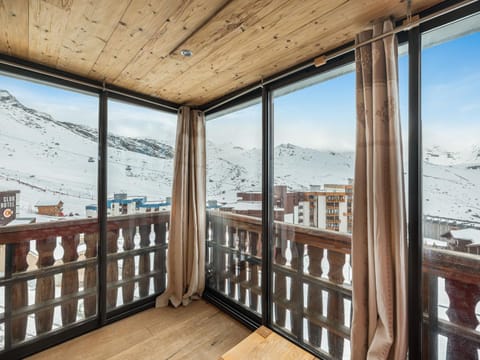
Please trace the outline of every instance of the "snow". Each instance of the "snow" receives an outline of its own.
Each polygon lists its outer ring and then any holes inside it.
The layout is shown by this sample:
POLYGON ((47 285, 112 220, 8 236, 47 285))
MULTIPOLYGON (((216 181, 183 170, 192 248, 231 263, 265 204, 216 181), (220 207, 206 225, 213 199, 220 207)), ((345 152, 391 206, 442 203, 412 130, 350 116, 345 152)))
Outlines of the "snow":
MULTIPOLYGON (((456 219, 474 222, 480 222, 480 158, 472 162, 477 148, 473 147, 471 151, 472 155, 449 160, 449 164, 442 164, 425 160, 423 168, 424 211, 426 215, 456 219), (469 162, 463 163, 466 158, 469 162)), ((348 184, 350 179, 354 177, 354 153, 343 153, 305 148, 291 144, 280 144, 275 147, 274 156, 274 180, 276 185, 287 185, 290 191, 308 191, 311 184, 348 184)), ((237 192, 261 191, 262 168, 261 149, 244 149, 237 146, 233 143, 217 144, 207 141, 207 187, 208 199, 214 199, 220 202, 235 203, 237 192)), ((437 154, 446 154, 440 147, 436 147, 437 154)), ((406 185, 408 174, 404 173, 406 185)), ((446 159, 446 155, 438 155, 446 159)), ((207 122, 207 137, 209 124, 207 122)))
POLYGON ((472 241, 473 244, 480 244, 480 230, 471 228, 466 228, 468 229, 454 230, 450 230, 450 234, 451 234, 453 238, 461 240, 468 240, 472 241))
MULTIPOLYGON (((98 170, 97 165, 98 152, 97 131, 78 124, 72 124, 23 106, 8 92, 0 90, 0 184, 1 188, 21 190, 18 217, 36 216, 35 204, 53 200, 63 202, 64 213, 85 216, 85 206, 96 203, 98 170)), ((474 146, 462 153, 448 151, 437 145, 425 150, 424 175, 424 214, 480 222, 480 146, 474 146)), ((173 149, 168 143, 147 139, 125 137, 109 134, 108 163, 108 196, 121 192, 145 196, 149 199, 165 199, 171 196, 173 168, 173 149)), ((290 191, 308 191, 311 184, 347 184, 354 175, 354 152, 321 151, 292 144, 276 144, 274 151, 274 182, 278 185, 287 185, 290 191)), ((220 203, 233 203, 237 201, 237 192, 260 192, 262 188, 262 152, 260 148, 245 148, 232 136, 226 136, 226 142, 222 144, 207 141, 207 200, 216 200, 220 203)), ((209 126, 216 126, 214 122, 207 124, 207 138, 209 126)), ((171 133, 171 144, 175 134, 171 133)))
POLYGON ((35 205, 35 207, 51 206, 55 206, 59 205, 60 200, 53 200, 47 201, 45 200, 41 202, 37 202, 35 205))
POLYGON ((222 206, 222 208, 234 208, 232 209, 236 211, 257 210, 262 210, 262 202, 258 201, 240 201, 233 203, 229 203, 222 206))
MULTIPOLYGON (((20 203, 18 216, 26 217, 32 216, 37 217, 37 221, 44 221, 52 217, 43 218, 36 214, 35 205, 39 203, 63 201, 64 214, 79 214, 85 218, 85 206, 96 202, 97 190, 97 161, 88 161, 98 158, 98 144, 96 140, 96 130, 56 120, 46 114, 25 107, 6 91, 0 91, 0 150, 3 154, 0 159, 0 185, 5 188, 20 190, 20 203)), ((109 141, 115 143, 108 148, 108 193, 112 195, 118 192, 137 193, 153 198, 165 198, 171 195, 171 182, 173 167, 170 145, 151 142, 153 150, 151 154, 144 148, 149 144, 143 139, 122 138, 109 133, 109 141), (134 144, 143 144, 143 148, 133 150, 134 144), (125 170, 128 165, 131 170, 125 170)))

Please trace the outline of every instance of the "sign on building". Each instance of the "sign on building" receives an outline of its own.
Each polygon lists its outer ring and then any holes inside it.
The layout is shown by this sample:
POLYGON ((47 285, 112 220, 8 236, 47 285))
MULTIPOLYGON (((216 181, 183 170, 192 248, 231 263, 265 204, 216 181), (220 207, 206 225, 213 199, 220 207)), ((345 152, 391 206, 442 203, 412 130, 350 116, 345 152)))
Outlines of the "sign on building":
POLYGON ((20 192, 18 191, 4 191, 0 192, 0 226, 6 225, 12 221, 16 218, 17 194, 20 192))

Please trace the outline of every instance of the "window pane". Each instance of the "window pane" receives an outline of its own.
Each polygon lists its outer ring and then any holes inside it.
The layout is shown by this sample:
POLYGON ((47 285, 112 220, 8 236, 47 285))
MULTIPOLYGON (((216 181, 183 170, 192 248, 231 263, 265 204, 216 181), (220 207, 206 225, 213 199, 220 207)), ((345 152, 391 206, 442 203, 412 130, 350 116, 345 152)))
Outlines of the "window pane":
POLYGON ((0 286, 0 349, 7 349, 23 341, 29 341, 44 333, 77 323, 96 316, 97 302, 97 264, 98 224, 97 219, 87 219, 89 206, 97 206, 98 110, 98 97, 86 94, 14 77, 1 73, 0 78, 0 148, 2 152, 0 159, 0 237, 9 244, 0 246, 0 277, 4 277, 6 272, 11 271, 13 280, 10 292, 0 286), (10 333, 4 333, 6 319, 13 314, 10 333), (6 301, 11 300, 13 313, 4 313, 6 301), (5 269, 9 259, 13 268, 5 269), (45 267, 50 269, 48 273, 43 272, 45 267))
POLYGON ((424 34, 422 41, 425 47, 422 52, 422 98, 424 174, 423 179, 424 231, 424 277, 425 311, 430 319, 424 325, 429 340, 424 342, 424 352, 432 354, 431 358, 447 359, 460 358, 477 358, 480 349, 478 339, 478 326, 480 290, 480 205, 480 124, 479 120, 480 108, 480 31, 480 14, 424 34))
POLYGON ((108 283, 111 287, 107 294, 107 306, 109 310, 147 296, 164 292, 166 277, 166 250, 172 186, 174 147, 176 131, 176 115, 118 101, 108 100, 108 188, 107 211, 109 218, 107 245, 110 259, 107 268, 108 283))
POLYGON ((334 246, 335 241, 349 243, 352 229, 352 208, 355 136, 355 84, 354 65, 350 64, 286 88, 274 92, 274 182, 274 209, 276 222, 273 254, 273 325, 320 353, 325 353, 335 358, 350 357, 349 343, 351 307, 351 285, 350 255, 337 250, 343 246, 334 246), (334 237, 332 232, 339 232, 334 237))
POLYGON ((207 139, 207 197, 208 201, 207 212, 208 229, 207 248, 207 287, 215 290, 253 312, 260 313, 261 309, 262 201, 262 117, 260 100, 256 99, 253 103, 245 104, 240 108, 220 115, 207 117, 206 133, 207 139))

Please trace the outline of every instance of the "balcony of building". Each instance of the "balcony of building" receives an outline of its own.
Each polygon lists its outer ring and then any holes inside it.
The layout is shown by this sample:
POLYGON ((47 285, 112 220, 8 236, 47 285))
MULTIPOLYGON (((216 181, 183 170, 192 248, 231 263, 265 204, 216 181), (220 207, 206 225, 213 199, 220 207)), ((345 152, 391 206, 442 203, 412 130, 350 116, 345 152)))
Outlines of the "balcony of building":
MULTIPOLYGON (((0 146, 6 155, 0 165, 0 358, 129 358, 202 359, 219 358, 262 324, 316 357, 324 359, 350 358, 352 315, 352 231, 355 225, 354 135, 347 145, 335 137, 356 129, 354 116, 347 129, 318 117, 318 128, 291 127, 281 113, 290 106, 282 100, 291 95, 299 106, 288 114, 301 117, 300 109, 325 109, 301 91, 306 88, 342 79, 353 90, 348 96, 335 88, 342 104, 354 111, 354 36, 379 19, 393 17, 401 57, 399 89, 410 101, 400 108, 409 125, 403 141, 408 233, 408 326, 410 359, 478 359, 480 352, 480 237, 478 202, 480 179, 476 174, 480 153, 462 163, 462 171, 457 173, 459 153, 422 149, 422 142, 435 128, 422 129, 420 105, 431 99, 421 96, 421 61, 424 48, 457 40, 479 45, 480 2, 476 1, 221 1, 18 1, 0 0, 0 110, 0 146), (176 127, 175 114, 186 107, 200 111, 207 121, 206 149, 207 185, 205 236, 205 287, 202 299, 180 308, 154 308, 157 297, 167 290, 172 205, 177 195, 173 190, 176 127), (346 150, 310 149, 307 143, 312 136, 346 150), (447 185, 429 184, 427 179, 439 179, 441 170, 447 185), (287 140, 292 133, 307 145, 300 147, 287 140), (68 108, 75 95, 81 100, 74 110, 68 108), (435 202, 436 211, 423 210, 428 202, 435 202), (452 197, 449 188, 466 190, 452 197), (59 98, 57 90, 75 94, 59 98), (161 128, 148 117, 161 119, 161 128), (447 193, 451 206, 444 205, 447 193), (72 198, 81 199, 72 207, 72 198)), ((478 110, 478 95, 457 113, 478 110)), ((457 85, 463 97, 477 89, 470 83, 457 85)), ((476 80, 480 70, 470 62, 464 67, 476 80)), ((336 104, 332 112, 345 116, 336 104)), ((372 223, 382 217, 372 211, 372 223)))

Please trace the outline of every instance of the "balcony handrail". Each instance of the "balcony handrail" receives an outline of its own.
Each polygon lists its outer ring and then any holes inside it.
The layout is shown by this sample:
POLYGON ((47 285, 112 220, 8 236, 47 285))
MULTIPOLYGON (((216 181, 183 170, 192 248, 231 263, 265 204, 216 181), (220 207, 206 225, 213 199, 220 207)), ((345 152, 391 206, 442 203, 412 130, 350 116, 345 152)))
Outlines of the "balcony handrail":
MULTIPOLYGON (((74 235, 80 233, 92 233, 98 231, 99 218, 87 218, 85 219, 50 221, 24 225, 25 224, 0 227, 0 245, 12 243, 17 243, 29 240, 45 238, 49 236, 68 235, 74 235)), ((108 230, 112 230, 122 228, 126 224, 138 226, 139 225, 146 225, 155 220, 169 221, 170 211, 162 211, 156 212, 126 215, 113 216, 107 218, 107 226, 108 230)))
MULTIPOLYGON (((351 235, 349 234, 316 228, 309 227, 297 224, 291 224, 278 221, 274 221, 275 231, 286 231, 295 234, 295 242, 303 243, 307 245, 317 245, 328 250, 328 249, 345 254, 350 254, 351 250, 351 235)), ((261 218, 238 214, 213 210, 209 210, 208 215, 214 218, 227 220, 233 227, 239 226, 243 229, 249 231, 261 231, 262 223, 261 218)))
POLYGON ((433 246, 424 246, 423 257, 423 271, 433 275, 448 279, 460 281, 464 283, 475 284, 480 284, 480 256, 468 253, 432 247, 433 246))
MULTIPOLYGON (((476 284, 480 283, 480 257, 477 255, 430 246, 424 244, 424 272, 428 272, 441 277, 454 279, 476 284)), ((291 224, 278 221, 275 221, 275 226, 277 230, 290 232, 295 235, 295 241, 309 245, 319 245, 321 248, 347 254, 351 254, 351 234, 343 233, 305 226, 297 224, 291 224)), ((262 225, 262 220, 256 217, 220 211, 211 210, 207 213, 214 218, 221 218, 226 220, 234 227, 240 226, 242 229, 259 231, 262 225)))
MULTIPOLYGON (((5 312, 0 318, 0 323, 5 329, 4 345, 0 347, 0 356, 33 340, 44 339, 60 331, 64 331, 88 322, 93 322, 98 314, 99 292, 99 280, 98 269, 99 263, 98 246, 101 239, 99 232, 99 219, 93 218, 19 225, 0 228, 0 244, 4 245, 5 274, 0 279, 0 286, 5 288, 5 312), (30 246, 35 246, 36 251, 32 254, 30 246), (30 280, 35 280, 33 287, 30 280)), ((125 304, 130 306, 162 293, 166 285, 166 256, 170 211, 155 212, 107 217, 107 232, 105 242, 107 249, 105 262, 107 279, 105 286, 106 290, 107 311, 122 310, 125 304)))

